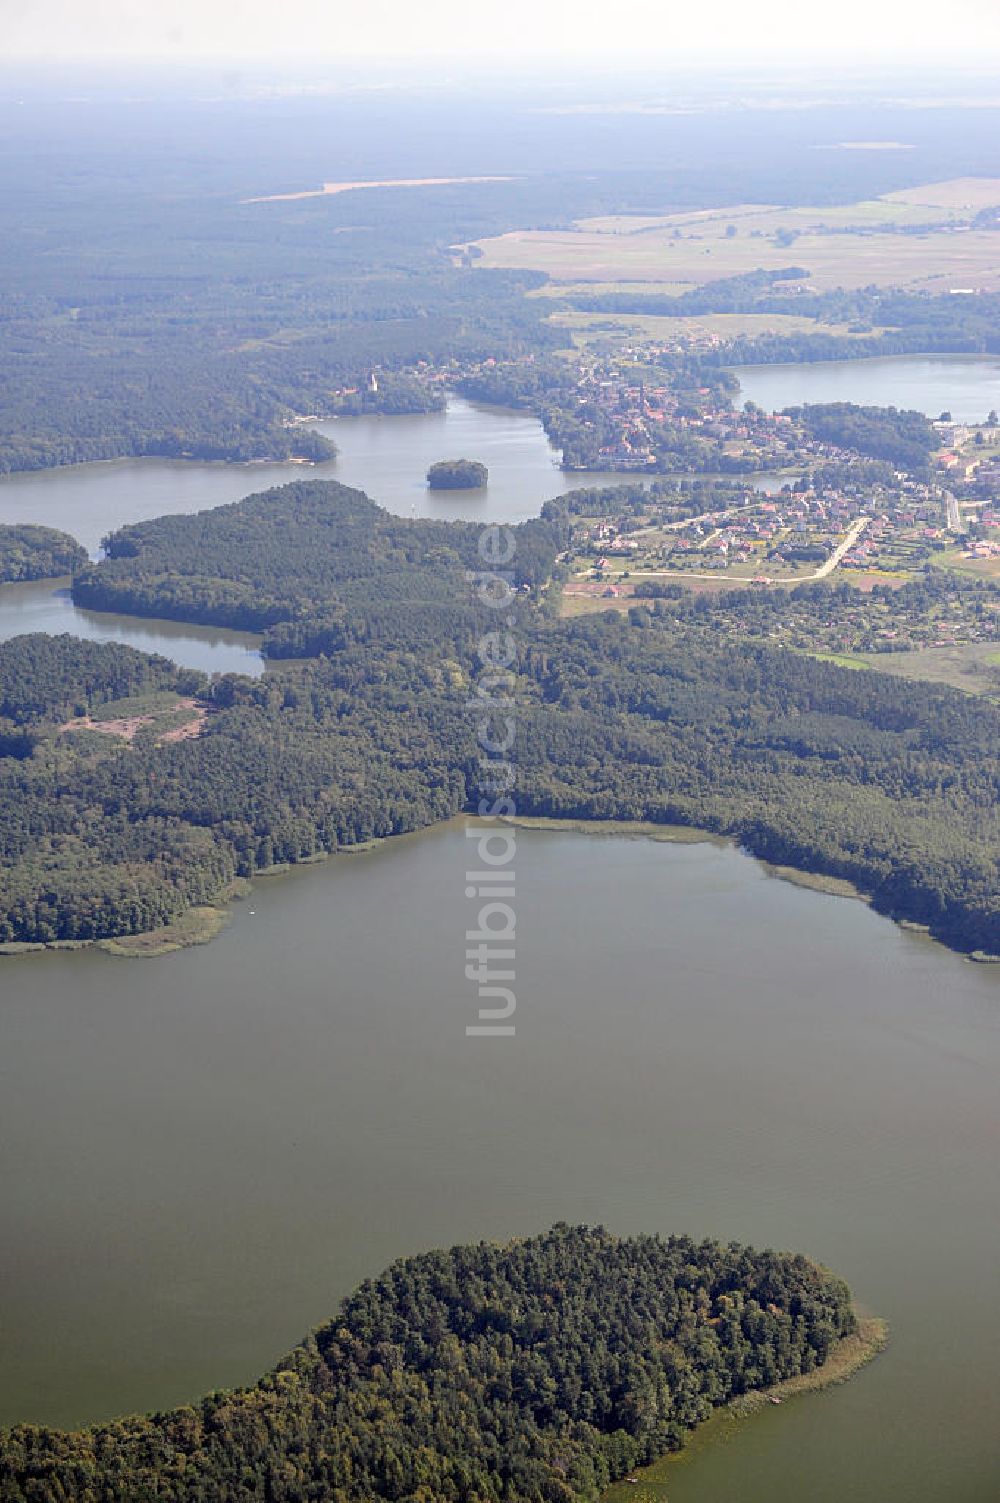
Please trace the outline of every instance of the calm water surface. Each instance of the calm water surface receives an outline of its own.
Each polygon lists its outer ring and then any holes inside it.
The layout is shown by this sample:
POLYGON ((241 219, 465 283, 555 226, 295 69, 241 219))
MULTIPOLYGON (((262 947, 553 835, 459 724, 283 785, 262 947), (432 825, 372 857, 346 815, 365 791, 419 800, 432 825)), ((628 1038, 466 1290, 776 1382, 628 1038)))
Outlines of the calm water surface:
MULTIPOLYGON (((324 465, 227 465, 135 460, 77 466, 0 478, 0 522, 33 522, 56 527, 76 537, 96 556, 103 536, 123 524, 171 513, 189 513, 226 504, 258 491, 299 479, 335 479, 362 489, 396 514, 516 522, 537 515, 545 500, 581 484, 615 483, 621 475, 569 476, 558 469, 558 456, 535 417, 453 399, 446 412, 414 416, 348 418, 318 425, 335 439, 340 451, 336 460, 324 465), (432 461, 471 456, 488 464, 490 485, 478 492, 431 493, 425 483, 426 472, 432 461)), ((83 610, 74 608, 63 581, 28 586, 0 587, 0 641, 28 630, 63 631, 98 640, 117 640, 207 671, 261 672, 255 636, 83 610)))
POLYGON ((154 962, 127 962, 89 952, 0 961, 0 1195, 6 1232, 0 1246, 0 1420, 80 1421, 180 1401, 216 1385, 248 1380, 333 1309, 340 1294, 398 1254, 452 1241, 533 1232, 560 1218, 604 1222, 617 1231, 679 1230, 809 1251, 845 1274, 861 1301, 892 1321, 892 1349, 851 1384, 768 1411, 677 1467, 673 1503, 994 1502, 1000 1471, 996 1353, 1000 1335, 1000 1107, 1000 976, 898 930, 860 905, 783 885, 731 849, 527 832, 519 834, 519 1007, 515 1040, 466 1039, 474 1001, 462 977, 469 844, 456 824, 261 884, 217 943, 154 962))
POLYGON ((735 367, 734 372, 741 384, 740 400, 751 400, 768 412, 799 403, 848 401, 863 405, 888 405, 918 410, 933 418, 948 410, 957 422, 983 422, 991 408, 1000 410, 1000 360, 993 356, 942 356, 909 356, 867 360, 818 362, 809 364, 735 367))
POLYGON ((97 641, 117 641, 146 652, 163 654, 184 667, 197 668, 207 672, 236 672, 253 676, 263 673, 264 664, 259 651, 260 638, 256 634, 154 619, 87 610, 73 604, 68 578, 0 586, 0 641, 29 632, 65 633, 97 641))
POLYGON ((445 412, 410 416, 344 418, 316 425, 339 445, 337 460, 319 465, 275 464, 232 465, 150 460, 123 460, 0 477, 0 522, 34 522, 68 531, 95 555, 105 533, 124 524, 170 513, 189 513, 230 503, 250 494, 301 479, 335 479, 363 490, 396 514, 518 522, 538 514, 543 501, 580 485, 620 482, 622 476, 572 476, 558 469, 558 455, 535 417, 454 398, 445 412), (478 458, 490 469, 490 484, 480 492, 430 492, 425 479, 429 465, 440 458, 478 458))
POLYGON ((630 477, 617 473, 569 474, 558 469, 559 453, 548 441, 538 420, 521 412, 452 397, 445 412, 410 416, 345 418, 316 425, 337 444, 336 478, 361 489, 396 514, 517 523, 538 515, 544 500, 580 487, 619 484, 630 477), (479 491, 433 492, 426 486, 426 473, 432 462, 465 457, 483 462, 489 471, 489 484, 479 491))

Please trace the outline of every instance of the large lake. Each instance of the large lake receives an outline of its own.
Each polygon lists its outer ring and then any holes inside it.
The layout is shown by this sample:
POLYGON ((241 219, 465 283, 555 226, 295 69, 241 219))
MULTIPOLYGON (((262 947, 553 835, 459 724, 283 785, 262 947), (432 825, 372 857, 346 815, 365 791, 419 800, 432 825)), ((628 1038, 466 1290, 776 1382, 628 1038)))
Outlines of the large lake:
POLYGON ((1000 410, 1000 359, 993 356, 952 356, 942 355, 784 365, 745 366, 732 368, 741 385, 740 400, 751 400, 769 413, 799 403, 822 403, 840 401, 915 409, 935 419, 948 410, 957 422, 983 422, 991 409, 1000 410))
POLYGON ((570 475, 558 469, 559 453, 549 443, 539 421, 530 415, 452 398, 444 412, 408 416, 345 418, 317 424, 339 447, 337 459, 320 465, 278 464, 232 465, 152 460, 120 460, 0 477, 0 523, 32 521, 71 533, 95 556, 105 533, 124 524, 170 513, 189 513, 226 504, 258 491, 302 479, 334 479, 359 488, 396 514, 518 523, 538 514, 544 500, 585 484, 621 483, 621 475, 570 475), (426 484, 426 470, 435 460, 462 457, 482 460, 491 472, 488 487, 476 492, 431 492, 426 484))
POLYGON ((69 1422, 175 1403, 216 1386, 250 1379, 335 1308, 342 1293, 397 1255, 448 1242, 529 1233, 560 1219, 605 1223, 616 1231, 671 1230, 806 1250, 846 1275, 861 1301, 892 1321, 892 1348, 850 1384, 767 1411, 677 1466, 671 1503, 991 1503, 1000 1471, 995 1357, 1000 1343, 997 1081, 1000 1077, 1000 972, 965 962, 854 904, 781 883, 729 847, 520 831, 517 1038, 467 1039, 475 999, 463 976, 470 843, 458 823, 260 884, 216 943, 152 962, 121 961, 91 951, 0 961, 1 1421, 69 1422))

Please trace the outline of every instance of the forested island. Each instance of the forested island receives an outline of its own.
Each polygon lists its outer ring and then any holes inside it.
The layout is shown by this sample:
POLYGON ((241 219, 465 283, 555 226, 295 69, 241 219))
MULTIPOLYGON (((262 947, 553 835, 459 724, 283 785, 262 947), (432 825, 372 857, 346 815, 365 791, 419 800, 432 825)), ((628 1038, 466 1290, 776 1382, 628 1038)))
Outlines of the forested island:
MULTIPOLYGON (((32 635, 0 645, 0 943, 98 940, 153 931, 264 870, 417 828, 477 806, 477 746, 468 704, 480 637, 496 623, 468 587, 481 529, 471 524, 394 518, 356 491, 328 482, 301 482, 208 512, 136 524, 113 535, 107 559, 77 574, 75 596, 92 607, 261 629, 272 666, 260 682, 228 674, 212 680, 120 646, 32 635), (196 733, 170 741, 149 725, 127 742, 86 723, 152 693, 195 699, 203 710, 196 733)), ((570 508, 558 503, 513 532, 517 807, 522 815, 684 824, 727 835, 769 861, 853 883, 882 913, 916 924, 964 952, 1000 953, 997 851, 1000 832, 1000 708, 937 686, 848 670, 768 643, 765 635, 732 640, 724 612, 733 604, 672 610, 669 599, 567 621, 554 613, 553 571, 570 533, 570 508)))
POLYGON ((0 583, 21 582, 55 577, 72 573, 88 561, 86 551, 74 538, 55 529, 32 524, 0 525, 0 583))
POLYGON ((482 463, 465 459, 449 461, 440 461, 430 466, 427 476, 428 486, 432 489, 444 490, 459 489, 477 489, 485 487, 488 481, 488 469, 482 463))
POLYGON ((372 1503, 467 1503, 470 1499, 540 1503, 593 1503, 607 1485, 674 1449, 715 1409, 747 1394, 823 1370, 858 1328, 846 1283, 803 1256, 675 1237, 616 1238, 604 1230, 559 1224, 546 1234, 502 1245, 483 1243, 403 1259, 345 1299, 338 1313, 251 1388, 213 1394, 198 1403, 150 1416, 131 1416, 76 1433, 22 1425, 0 1437, 0 1498, 5 1503, 142 1503, 196 1503, 225 1498, 235 1503, 372 1503))

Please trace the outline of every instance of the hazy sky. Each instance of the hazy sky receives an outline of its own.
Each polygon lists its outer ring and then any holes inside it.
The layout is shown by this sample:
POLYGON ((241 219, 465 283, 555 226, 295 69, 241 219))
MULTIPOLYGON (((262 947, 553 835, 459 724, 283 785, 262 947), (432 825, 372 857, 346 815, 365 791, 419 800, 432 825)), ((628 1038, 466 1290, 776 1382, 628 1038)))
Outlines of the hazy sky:
POLYGON ((838 58, 864 62, 964 57, 981 63, 1000 54, 1000 0, 737 0, 602 0, 504 0, 501 5, 461 0, 0 0, 0 34, 5 57, 135 55, 182 59, 200 56, 440 56, 468 54, 496 58, 612 54, 662 58, 744 54, 751 61, 805 56, 822 63, 838 58))

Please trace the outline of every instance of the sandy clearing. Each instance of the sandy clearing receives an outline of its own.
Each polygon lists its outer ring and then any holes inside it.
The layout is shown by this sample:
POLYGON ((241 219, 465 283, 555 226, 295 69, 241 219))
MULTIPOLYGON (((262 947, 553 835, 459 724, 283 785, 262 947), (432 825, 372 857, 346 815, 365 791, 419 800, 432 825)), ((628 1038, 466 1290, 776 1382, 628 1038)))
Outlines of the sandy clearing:
POLYGON ((243 200, 244 203, 257 203, 291 201, 334 195, 351 191, 382 188, 404 188, 486 183, 498 183, 514 181, 511 176, 462 176, 452 177, 337 182, 326 182, 318 189, 257 197, 243 200))
MULTIPOLYGON (((145 726, 154 724, 160 717, 158 713, 95 721, 89 716, 75 718, 59 727, 62 734, 83 730, 88 730, 111 736, 116 736, 131 744, 140 729, 145 726)), ((194 738, 200 735, 207 719, 207 707, 192 698, 184 698, 171 708, 170 713, 185 710, 192 712, 192 719, 181 726, 165 732, 158 739, 158 745, 194 738)))

